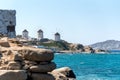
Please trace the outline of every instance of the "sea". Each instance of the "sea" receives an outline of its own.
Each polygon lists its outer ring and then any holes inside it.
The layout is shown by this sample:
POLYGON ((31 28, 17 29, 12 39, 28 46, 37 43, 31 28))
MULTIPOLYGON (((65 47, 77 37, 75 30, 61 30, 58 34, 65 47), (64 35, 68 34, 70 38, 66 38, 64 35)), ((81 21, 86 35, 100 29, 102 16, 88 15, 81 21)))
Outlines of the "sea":
POLYGON ((106 53, 107 54, 84 54, 76 53, 77 54, 68 53, 70 54, 66 53, 68 54, 55 53, 55 56, 53 61, 57 64, 57 68, 64 67, 68 66, 69 67, 73 70, 76 76, 76 80, 120 80, 120 52, 111 52, 110 54, 106 53))

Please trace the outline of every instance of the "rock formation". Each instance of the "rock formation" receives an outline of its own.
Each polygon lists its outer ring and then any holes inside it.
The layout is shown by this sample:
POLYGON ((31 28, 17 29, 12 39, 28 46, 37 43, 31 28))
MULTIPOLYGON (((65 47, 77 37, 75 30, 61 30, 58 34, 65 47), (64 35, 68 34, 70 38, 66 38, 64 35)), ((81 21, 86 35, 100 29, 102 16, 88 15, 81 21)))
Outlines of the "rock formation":
POLYGON ((54 53, 50 50, 34 48, 29 46, 25 46, 17 40, 16 39, 12 39, 4 38, 0 40, 1 49, 0 47, 1 54, 0 67, 0 80, 73 80, 75 79, 75 75, 74 74, 70 68, 64 68, 56 70, 53 70, 56 68, 56 64, 53 62, 52 61, 54 57, 54 53))
POLYGON ((71 50, 75 50, 73 51, 80 50, 81 50, 82 53, 84 50, 84 46, 81 44, 72 44, 72 43, 69 45, 70 49, 71 50))
POLYGON ((69 67, 65 67, 57 69, 56 69, 51 72, 52 75, 58 80, 61 78, 61 80, 69 80, 68 78, 70 78, 70 80, 74 80, 75 80, 76 77, 73 72, 69 67))
POLYGON ((92 47, 88 46, 84 46, 84 52, 90 53, 94 53, 94 49, 93 51, 92 47))

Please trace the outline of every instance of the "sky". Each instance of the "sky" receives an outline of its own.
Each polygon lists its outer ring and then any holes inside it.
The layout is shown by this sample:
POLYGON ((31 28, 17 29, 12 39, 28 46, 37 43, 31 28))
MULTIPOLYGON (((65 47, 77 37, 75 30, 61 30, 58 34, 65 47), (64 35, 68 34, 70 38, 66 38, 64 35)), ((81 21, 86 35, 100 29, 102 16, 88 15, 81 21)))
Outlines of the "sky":
POLYGON ((45 38, 54 39, 54 35, 57 31, 58 32, 61 34, 61 39, 65 40, 69 42, 76 43, 80 43, 86 45, 107 40, 120 40, 120 0, 0 0, 0 9, 5 9, 16 10, 16 31, 17 35, 22 33, 23 30, 26 29, 29 31, 29 36, 33 37, 37 37, 37 32, 40 28, 41 29, 44 31, 44 36, 45 38))

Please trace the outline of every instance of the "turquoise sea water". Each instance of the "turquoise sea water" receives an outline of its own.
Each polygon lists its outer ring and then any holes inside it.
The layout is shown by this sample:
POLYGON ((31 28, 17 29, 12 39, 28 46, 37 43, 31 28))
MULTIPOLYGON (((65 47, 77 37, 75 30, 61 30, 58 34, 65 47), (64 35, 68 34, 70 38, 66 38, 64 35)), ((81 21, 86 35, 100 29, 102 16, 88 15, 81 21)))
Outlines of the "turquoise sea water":
POLYGON ((55 54, 54 62, 56 63, 58 68, 61 67, 67 66, 71 68, 75 72, 77 79, 78 80, 120 80, 120 54, 116 54, 112 53, 114 54, 55 54))

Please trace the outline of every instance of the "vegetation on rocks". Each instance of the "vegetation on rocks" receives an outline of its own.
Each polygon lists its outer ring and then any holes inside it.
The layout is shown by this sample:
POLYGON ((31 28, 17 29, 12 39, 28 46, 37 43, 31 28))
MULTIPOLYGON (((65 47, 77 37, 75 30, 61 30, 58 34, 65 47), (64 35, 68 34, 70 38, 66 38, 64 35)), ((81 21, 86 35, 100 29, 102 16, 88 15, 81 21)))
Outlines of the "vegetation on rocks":
POLYGON ((35 45, 41 47, 39 48, 44 48, 51 49, 57 52, 85 52, 89 53, 102 52, 106 52, 104 50, 96 49, 98 50, 91 48, 93 47, 87 46, 85 46, 81 44, 76 44, 70 43, 66 41, 62 40, 61 41, 57 41, 46 39, 44 40, 36 41, 38 40, 34 41, 30 41, 29 40, 28 45, 35 45))

